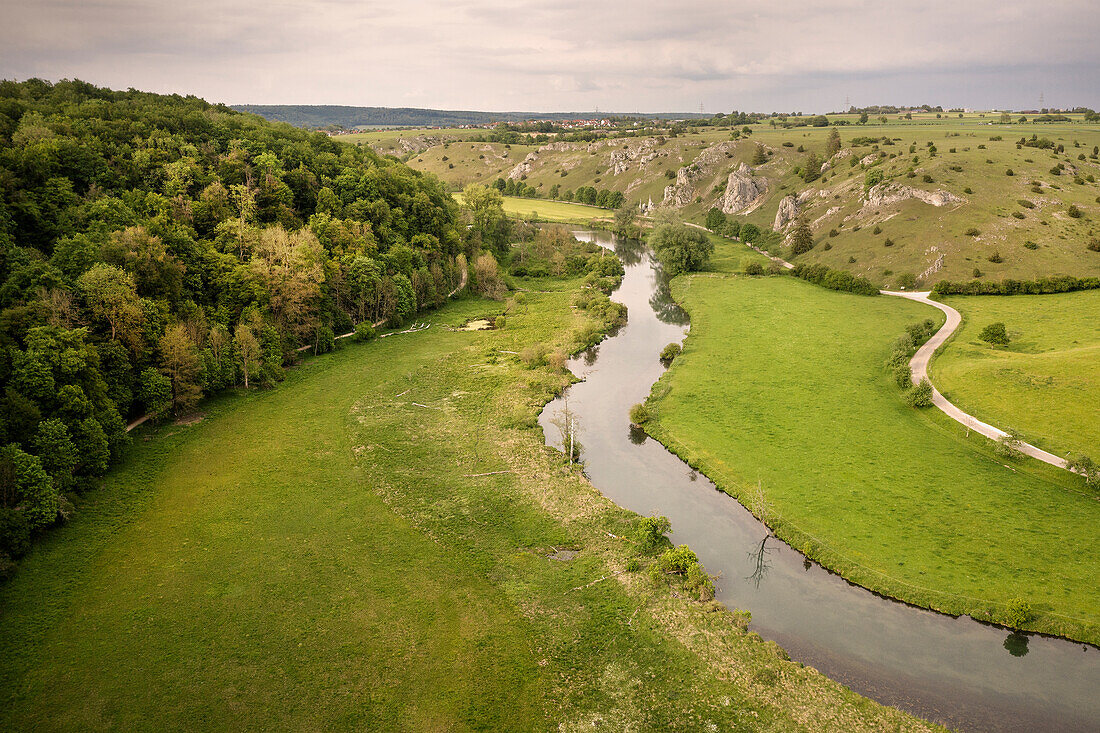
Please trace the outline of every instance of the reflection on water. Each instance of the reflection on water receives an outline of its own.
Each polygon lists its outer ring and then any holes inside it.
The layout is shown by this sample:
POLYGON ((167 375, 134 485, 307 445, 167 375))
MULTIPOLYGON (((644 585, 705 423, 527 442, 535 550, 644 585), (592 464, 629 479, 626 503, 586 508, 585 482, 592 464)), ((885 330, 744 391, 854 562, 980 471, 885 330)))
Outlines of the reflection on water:
POLYGON ((1003 644, 1004 648, 1014 657, 1024 657, 1028 652, 1028 636, 1018 632, 1009 633, 1003 644))
MULTIPOLYGON (((743 507, 658 444, 629 429, 628 408, 644 399, 663 370, 657 356, 666 343, 683 340, 687 321, 669 299, 666 285, 642 244, 590 232, 584 235, 620 253, 627 272, 613 299, 628 306, 629 322, 613 337, 568 364, 583 381, 568 389, 569 405, 584 426, 585 472, 595 486, 612 501, 641 514, 663 514, 671 520, 675 544, 689 544, 710 572, 719 575, 717 598, 728 606, 751 611, 754 631, 781 644, 794 657, 863 694, 966 731, 1100 731, 1100 654, 1095 648, 1035 635, 1013 634, 963 617, 956 619, 881 598, 828 572, 773 536, 743 507)), ((560 449, 562 441, 552 421, 561 411, 564 399, 550 403, 539 418, 548 443, 560 449)))
POLYGON ((766 547, 770 535, 765 535, 758 546, 748 553, 752 566, 752 572, 746 579, 753 583, 756 588, 759 588, 760 584, 767 576, 771 566, 771 561, 769 557, 771 553, 771 548, 766 547))

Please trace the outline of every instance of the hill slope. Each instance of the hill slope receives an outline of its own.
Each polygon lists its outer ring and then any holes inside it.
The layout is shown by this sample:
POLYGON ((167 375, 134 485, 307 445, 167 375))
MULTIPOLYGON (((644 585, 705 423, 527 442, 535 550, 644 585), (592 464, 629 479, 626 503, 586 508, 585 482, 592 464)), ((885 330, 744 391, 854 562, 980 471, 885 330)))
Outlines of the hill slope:
POLYGON ((655 203, 701 224, 712 206, 767 231, 777 229, 778 242, 789 233, 794 216, 804 216, 812 228, 816 246, 800 258, 862 273, 881 285, 895 285, 904 273, 928 285, 940 279, 965 280, 974 277, 1027 279, 1050 274, 1100 275, 1100 253, 1087 248, 1100 233, 1096 223, 1100 213, 1100 160, 1096 157, 1100 127, 1076 117, 1070 122, 1003 123, 972 114, 960 119, 917 115, 912 119, 823 128, 751 126, 752 135, 732 141, 730 129, 703 128, 674 137, 657 135, 606 139, 585 143, 554 142, 535 147, 429 137, 406 145, 392 139, 375 143, 387 152, 403 152, 411 167, 435 173, 454 187, 510 179, 523 182, 541 197, 568 197, 583 185, 623 192, 629 204, 655 203), (801 175, 810 152, 827 163, 821 176, 808 184, 801 175), (835 156, 826 156, 827 137, 833 128, 841 134, 841 149, 835 156), (765 153, 764 162, 753 163, 759 145, 765 153), (776 220, 782 205, 787 215, 776 220))

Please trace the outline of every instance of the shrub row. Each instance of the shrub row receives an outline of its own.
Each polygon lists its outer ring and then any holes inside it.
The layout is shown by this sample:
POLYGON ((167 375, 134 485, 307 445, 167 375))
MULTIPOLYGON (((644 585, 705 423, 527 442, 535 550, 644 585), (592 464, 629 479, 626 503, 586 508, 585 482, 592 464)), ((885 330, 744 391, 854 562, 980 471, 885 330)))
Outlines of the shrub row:
POLYGON ((939 281, 932 290, 935 295, 1000 295, 1061 293, 1081 290, 1100 289, 1100 277, 1079 278, 1071 276, 1060 275, 1025 281, 1009 279, 995 282, 987 281, 956 282, 950 281, 939 281))
POLYGON ((799 263, 791 271, 795 276, 833 290, 871 296, 879 294, 879 289, 865 277, 855 275, 844 270, 834 270, 822 264, 811 264, 799 263))

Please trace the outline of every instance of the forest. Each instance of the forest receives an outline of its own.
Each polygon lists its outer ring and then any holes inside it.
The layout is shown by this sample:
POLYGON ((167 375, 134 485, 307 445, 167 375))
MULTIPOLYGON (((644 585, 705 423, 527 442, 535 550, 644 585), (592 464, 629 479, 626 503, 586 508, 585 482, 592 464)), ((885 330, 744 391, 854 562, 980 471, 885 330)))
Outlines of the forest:
POLYGON ((468 259, 500 237, 501 218, 486 217, 467 226, 456 203, 436 178, 364 149, 195 98, 103 89, 81 81, 0 83, 0 447, 0 577, 9 573, 36 533, 69 515, 75 498, 104 473, 128 443, 126 424, 139 416, 186 412, 202 397, 230 387, 274 384, 305 345, 321 352, 332 348, 334 334, 354 328, 368 338, 374 325, 401 325, 421 310, 440 305, 460 281, 468 259))

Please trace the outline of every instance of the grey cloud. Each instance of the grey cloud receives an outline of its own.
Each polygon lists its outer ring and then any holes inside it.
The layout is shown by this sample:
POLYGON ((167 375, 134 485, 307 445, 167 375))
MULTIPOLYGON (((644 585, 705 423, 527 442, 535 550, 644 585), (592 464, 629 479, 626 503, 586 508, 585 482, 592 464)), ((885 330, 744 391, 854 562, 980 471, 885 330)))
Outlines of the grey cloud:
POLYGON ((381 104, 494 109, 695 109, 701 101, 711 110, 838 108, 846 95, 861 103, 922 101, 973 106, 1033 106, 1040 91, 1049 90, 1048 103, 1100 105, 1100 52, 1092 39, 1100 23, 1100 7, 1089 0, 1051 0, 1038 11, 1032 2, 983 0, 824 0, 633 2, 626 0, 476 0, 460 3, 445 0, 260 2, 249 0, 195 0, 191 2, 151 2, 147 0, 0 0, 0 77, 79 77, 104 85, 193 93, 226 102, 381 104))

